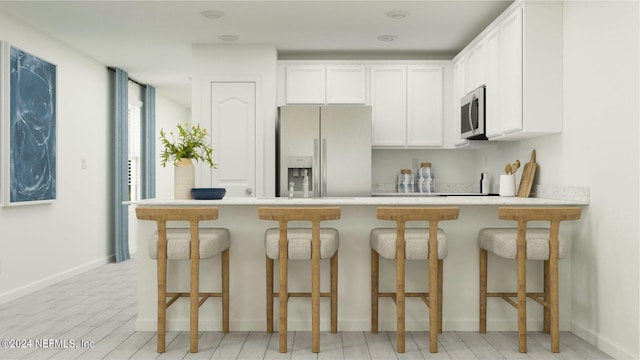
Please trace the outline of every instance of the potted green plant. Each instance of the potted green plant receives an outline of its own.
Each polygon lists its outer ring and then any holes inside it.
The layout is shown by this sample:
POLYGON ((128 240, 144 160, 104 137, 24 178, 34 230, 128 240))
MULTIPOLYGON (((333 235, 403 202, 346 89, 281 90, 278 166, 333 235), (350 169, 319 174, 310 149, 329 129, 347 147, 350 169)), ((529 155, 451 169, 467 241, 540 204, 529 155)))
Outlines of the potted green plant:
POLYGON ((177 124, 178 131, 177 136, 172 132, 166 133, 163 128, 160 131, 160 140, 163 147, 161 154, 161 164, 164 168, 169 161, 175 166, 174 171, 174 195, 175 199, 191 199, 191 190, 195 184, 195 168, 192 161, 200 161, 207 164, 212 168, 216 168, 216 164, 212 160, 213 149, 207 141, 207 130, 199 125, 180 124, 177 124))

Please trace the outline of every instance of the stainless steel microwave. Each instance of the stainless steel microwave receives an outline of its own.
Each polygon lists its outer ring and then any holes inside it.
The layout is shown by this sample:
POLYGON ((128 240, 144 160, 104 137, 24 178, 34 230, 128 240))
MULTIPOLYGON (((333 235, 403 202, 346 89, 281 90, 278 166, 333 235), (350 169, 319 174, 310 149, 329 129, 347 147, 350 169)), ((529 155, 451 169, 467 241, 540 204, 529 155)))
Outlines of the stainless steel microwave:
POLYGON ((475 89, 466 95, 461 100, 461 113, 460 120, 461 138, 472 140, 487 140, 485 133, 486 126, 485 119, 485 103, 486 89, 484 85, 475 89))

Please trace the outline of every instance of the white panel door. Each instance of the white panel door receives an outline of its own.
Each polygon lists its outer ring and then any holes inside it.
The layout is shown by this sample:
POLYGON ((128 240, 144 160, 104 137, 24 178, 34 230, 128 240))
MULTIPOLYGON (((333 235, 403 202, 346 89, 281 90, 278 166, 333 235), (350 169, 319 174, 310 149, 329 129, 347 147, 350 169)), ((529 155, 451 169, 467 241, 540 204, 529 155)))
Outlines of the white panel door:
POLYGON ((211 187, 226 187, 228 197, 255 197, 256 185, 256 82, 210 82, 210 124, 212 144, 214 151, 214 159, 218 168, 211 170, 211 187))

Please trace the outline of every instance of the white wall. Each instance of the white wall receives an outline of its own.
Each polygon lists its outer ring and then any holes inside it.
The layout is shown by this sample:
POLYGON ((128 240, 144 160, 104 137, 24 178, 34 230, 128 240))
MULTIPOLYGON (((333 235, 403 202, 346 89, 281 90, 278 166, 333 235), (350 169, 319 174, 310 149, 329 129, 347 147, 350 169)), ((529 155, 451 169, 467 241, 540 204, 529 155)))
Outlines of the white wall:
MULTIPOLYGON (((227 45, 193 45, 192 50, 192 107, 194 122, 197 122, 199 117, 202 112, 201 107, 206 101, 201 98, 204 91, 200 89, 200 81, 205 77, 215 76, 224 81, 236 81, 247 76, 260 79, 261 88, 256 89, 256 147, 258 155, 256 161, 257 180, 255 196, 275 196, 275 154, 276 90, 277 54, 275 47, 271 45, 249 45, 245 46, 227 45), (258 186, 263 179, 262 188, 258 186)), ((196 171, 201 171, 198 167, 196 171)))
POLYGON ((177 131, 177 123, 191 123, 191 116, 189 110, 185 108, 173 101, 156 92, 156 132, 155 136, 156 144, 156 198, 163 199, 174 199, 174 167, 169 163, 166 167, 162 167, 160 155, 163 148, 159 141, 159 135, 161 128, 167 132, 172 131, 177 131))
POLYGON ((639 36, 638 3, 627 1, 564 1, 564 116, 562 134, 516 143, 499 144, 497 148, 484 150, 475 155, 477 162, 487 160, 492 174, 499 174, 507 162, 517 159, 528 161, 530 150, 536 148, 539 171, 535 182, 542 185, 558 184, 590 187, 590 205, 584 209, 581 220, 575 224, 571 257, 572 287, 560 292, 571 296, 571 313, 561 313, 561 319, 571 318, 573 332, 594 344, 617 359, 636 359, 640 356, 639 345, 639 231, 638 227, 639 211, 639 114, 638 109, 639 89, 639 36))
POLYGON ((392 150, 388 149, 378 149, 372 151, 372 184, 395 184, 400 170, 405 168, 412 169, 415 175, 415 170, 419 167, 421 162, 430 162, 435 173, 436 185, 436 190, 442 192, 443 185, 448 184, 470 184, 475 187, 475 192, 479 191, 480 171, 476 171, 473 152, 465 150, 421 150, 417 149, 407 150, 396 149, 392 150))
POLYGON ((564 119, 568 121, 566 130, 570 136, 563 137, 562 148, 567 167, 562 175, 568 183, 586 182, 591 188, 591 204, 578 231, 579 243, 574 244, 573 261, 573 328, 576 333, 589 339, 616 358, 638 358, 640 354, 639 312, 640 304, 638 296, 640 280, 638 272, 639 252, 638 205, 639 163, 639 114, 638 110, 639 88, 639 35, 638 2, 566 2, 565 6, 564 119))
MULTIPOLYGON (((0 304, 111 261, 114 250, 109 234, 110 201, 109 194, 111 174, 110 165, 110 137, 109 76, 106 66, 52 39, 0 12, 0 39, 57 65, 58 74, 57 153, 57 200, 50 204, 6 207, 0 207, 0 304), (86 169, 81 169, 81 161, 86 159, 86 169)), ((156 128, 158 133, 161 128, 174 128, 176 123, 191 121, 189 111, 156 91, 156 128)), ((158 149, 156 161, 157 176, 156 193, 158 197, 173 198, 173 169, 160 166, 160 153, 158 149)), ((134 251, 137 244, 130 244, 134 251)), ((130 221, 133 227, 135 232, 135 222, 130 221)))
POLYGON ((0 12, 0 32, 2 40, 57 65, 57 200, 50 204, 6 207, 0 208, 0 304, 32 291, 107 262, 114 250, 108 238, 109 197, 108 192, 110 175, 108 150, 110 146, 108 120, 108 73, 105 66, 28 27, 0 12), (81 169, 81 160, 86 158, 86 169, 81 169))

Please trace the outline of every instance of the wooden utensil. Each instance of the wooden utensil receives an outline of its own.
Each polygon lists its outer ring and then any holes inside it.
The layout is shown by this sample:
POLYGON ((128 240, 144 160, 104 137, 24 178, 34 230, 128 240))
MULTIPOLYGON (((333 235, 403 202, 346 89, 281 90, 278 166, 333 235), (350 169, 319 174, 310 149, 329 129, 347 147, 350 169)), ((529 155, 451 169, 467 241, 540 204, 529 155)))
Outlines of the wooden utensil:
POLYGON ((519 160, 515 160, 517 161, 511 165, 511 174, 515 174, 517 170, 520 166, 521 164, 519 160))
POLYGON ((535 161, 536 156, 536 152, 534 148, 532 151, 529 163, 525 164, 522 175, 518 190, 517 197, 529 197, 531 190, 536 170, 537 165, 535 161))
POLYGON ((510 175, 512 170, 511 165, 512 164, 507 164, 505 167, 505 171, 506 175, 510 175))

